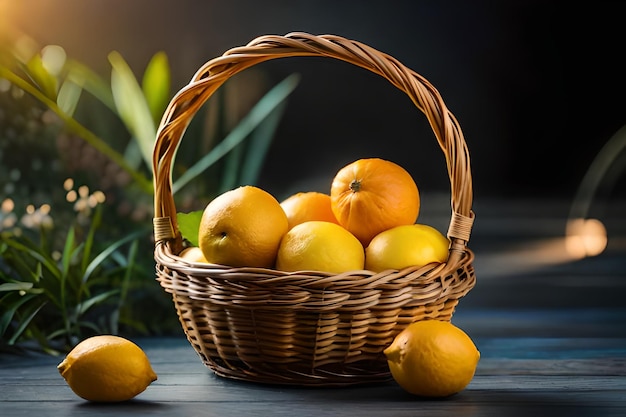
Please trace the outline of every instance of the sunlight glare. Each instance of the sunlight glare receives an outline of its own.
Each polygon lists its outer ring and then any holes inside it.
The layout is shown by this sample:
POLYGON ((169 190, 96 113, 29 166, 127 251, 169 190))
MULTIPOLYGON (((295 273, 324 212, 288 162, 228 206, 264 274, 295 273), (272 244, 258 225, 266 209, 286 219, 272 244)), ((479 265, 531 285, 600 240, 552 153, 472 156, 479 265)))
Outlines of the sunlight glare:
POLYGON ((596 219, 580 219, 573 219, 568 221, 566 231, 566 249, 575 258, 582 258, 600 255, 605 249, 608 241, 606 229, 603 223, 596 219))

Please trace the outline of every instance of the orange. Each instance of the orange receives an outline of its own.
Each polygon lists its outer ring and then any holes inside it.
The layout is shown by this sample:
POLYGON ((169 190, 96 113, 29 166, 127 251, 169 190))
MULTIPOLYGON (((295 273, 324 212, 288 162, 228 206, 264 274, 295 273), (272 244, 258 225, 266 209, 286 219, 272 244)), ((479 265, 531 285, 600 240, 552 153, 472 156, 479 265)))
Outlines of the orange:
POLYGON ((316 220, 321 221, 326 221, 339 224, 331 208, 331 201, 329 195, 321 192, 309 191, 311 192, 298 192, 288 197, 280 203, 287 216, 289 223, 289 229, 298 224, 308 221, 316 220))
POLYGON ((480 357, 480 353, 471 339, 464 331, 449 322, 434 320, 425 320, 412 323, 403 330, 396 336, 391 345, 384 350, 393 377, 404 390, 415 395, 427 397, 446 397, 462 391, 473 379, 480 357))
POLYGON ((364 266, 364 250, 358 239, 340 225, 333 223, 321 221, 308 221, 295 226, 284 235, 279 248, 276 263, 276 269, 284 271, 320 271, 334 273, 340 273, 355 270, 362 270, 364 266))
POLYGON ((397 226, 415 223, 418 217, 420 206, 420 196, 418 188, 412 177, 405 169, 393 162, 377 158, 358 159, 345 166, 337 172, 332 182, 330 194, 332 210, 341 225, 356 236, 361 242, 365 248, 374 236, 383 231, 397 226))
POLYGON ((366 249, 366 258, 365 265, 366 269, 376 272, 380 272, 389 269, 395 269, 399 270, 411 266, 416 266, 420 267, 432 263, 441 263, 447 261, 449 252, 449 240, 434 227, 424 224, 415 224, 394 227, 380 233, 373 238, 366 249))
POLYGON ((266 191, 254 186, 242 186, 226 192, 209 202, 202 215, 198 233, 199 246, 207 262, 237 267, 247 266, 252 267, 271 268, 274 264, 281 239, 288 229, 288 222, 287 217, 276 198, 266 191))

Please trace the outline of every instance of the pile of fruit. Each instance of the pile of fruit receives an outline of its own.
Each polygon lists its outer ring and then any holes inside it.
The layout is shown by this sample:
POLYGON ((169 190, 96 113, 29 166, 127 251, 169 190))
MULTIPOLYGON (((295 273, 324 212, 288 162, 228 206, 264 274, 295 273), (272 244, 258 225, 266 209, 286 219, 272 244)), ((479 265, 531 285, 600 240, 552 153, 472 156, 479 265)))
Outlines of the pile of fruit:
POLYGON ((189 260, 239 267, 275 268, 282 271, 321 271, 335 273, 366 269, 373 272, 445 262, 448 256, 449 240, 432 226, 417 223, 420 207, 420 193, 414 180, 405 169, 393 162, 377 158, 358 159, 341 169, 335 174, 328 194, 314 191, 296 193, 281 202, 265 190, 252 186, 244 186, 225 192, 211 201, 203 212, 198 231, 198 246, 185 249, 180 255, 189 260))
MULTIPOLYGON (((203 212, 198 230, 198 246, 187 248, 179 255, 188 260, 240 267, 276 268, 281 271, 321 271, 336 273, 366 269, 374 272, 447 262, 450 240, 430 225, 417 223, 420 209, 420 192, 412 176, 398 164, 378 158, 357 159, 336 172, 328 194, 312 191, 295 193, 281 202, 265 190, 251 186, 244 186, 225 192, 210 202, 203 212)), ((473 378, 480 354, 470 337, 465 332, 449 322, 434 320, 422 320, 407 326, 384 351, 393 377, 403 389, 415 395, 431 397, 445 397, 463 390, 473 378)))
MULTIPOLYGON (((407 171, 393 162, 375 158, 358 160, 344 167, 336 173, 328 194, 317 192, 299 192, 280 202, 266 191, 254 186, 243 186, 223 193, 210 202, 201 214, 197 237, 198 245, 185 248, 179 255, 186 260, 241 267, 275 268, 282 271, 321 271, 336 273, 366 269, 374 272, 446 262, 449 249, 449 240, 432 226, 416 223, 420 208, 420 196, 417 185, 407 171)), ((464 389, 473 378, 481 354, 468 335, 450 322, 434 320, 421 320, 408 325, 384 351, 392 376, 403 389, 412 394, 429 397, 447 397, 464 389)), ((87 400, 112 402, 128 400, 143 392, 157 377, 143 351, 132 342, 115 336, 99 336, 84 340, 58 366, 59 371, 76 394, 87 400)))

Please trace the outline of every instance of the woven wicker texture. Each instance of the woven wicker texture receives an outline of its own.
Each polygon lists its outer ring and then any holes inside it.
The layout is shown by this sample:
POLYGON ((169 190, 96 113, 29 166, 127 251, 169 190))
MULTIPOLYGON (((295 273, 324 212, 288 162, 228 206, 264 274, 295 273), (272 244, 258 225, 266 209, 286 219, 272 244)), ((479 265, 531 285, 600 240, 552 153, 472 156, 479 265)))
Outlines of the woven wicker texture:
POLYGON ((473 254, 467 247, 474 216, 472 210, 472 186, 469 155, 461 129, 438 92, 428 81, 393 58, 362 43, 330 35, 315 36, 304 33, 292 33, 284 36, 261 36, 245 46, 234 48, 211 60, 199 69, 188 84, 174 96, 164 114, 158 131, 153 160, 155 193, 155 211, 154 224, 157 278, 164 290, 171 294, 184 332, 205 365, 221 376, 263 383, 328 386, 367 383, 391 379, 383 351, 398 333, 411 322, 426 319, 450 320, 457 304, 474 286, 473 254), (448 233, 451 243, 448 263, 378 273, 362 270, 339 274, 303 271, 294 273, 258 268, 233 268, 221 265, 190 263, 177 256, 184 245, 176 221, 176 209, 172 192, 171 169, 175 152, 189 123, 199 109, 226 80, 249 67, 272 59, 296 56, 318 56, 338 59, 379 74, 408 95, 419 110, 425 115, 446 158, 451 188, 451 217, 448 233))

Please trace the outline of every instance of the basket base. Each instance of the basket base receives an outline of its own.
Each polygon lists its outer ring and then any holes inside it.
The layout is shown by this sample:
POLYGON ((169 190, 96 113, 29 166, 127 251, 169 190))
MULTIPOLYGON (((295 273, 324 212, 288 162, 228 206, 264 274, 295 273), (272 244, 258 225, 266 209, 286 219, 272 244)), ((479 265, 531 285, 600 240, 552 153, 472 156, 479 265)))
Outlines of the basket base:
POLYGON ((254 370, 249 370, 244 362, 236 363, 229 361, 228 366, 219 359, 215 360, 207 360, 200 355, 203 363, 217 375, 224 378, 247 382, 274 385, 309 386, 328 387, 332 386, 337 387, 373 384, 392 381, 393 379, 388 367, 386 360, 382 361, 370 360, 351 365, 332 365, 322 366, 313 370, 302 367, 278 367, 274 366, 260 367, 256 366, 254 370))

